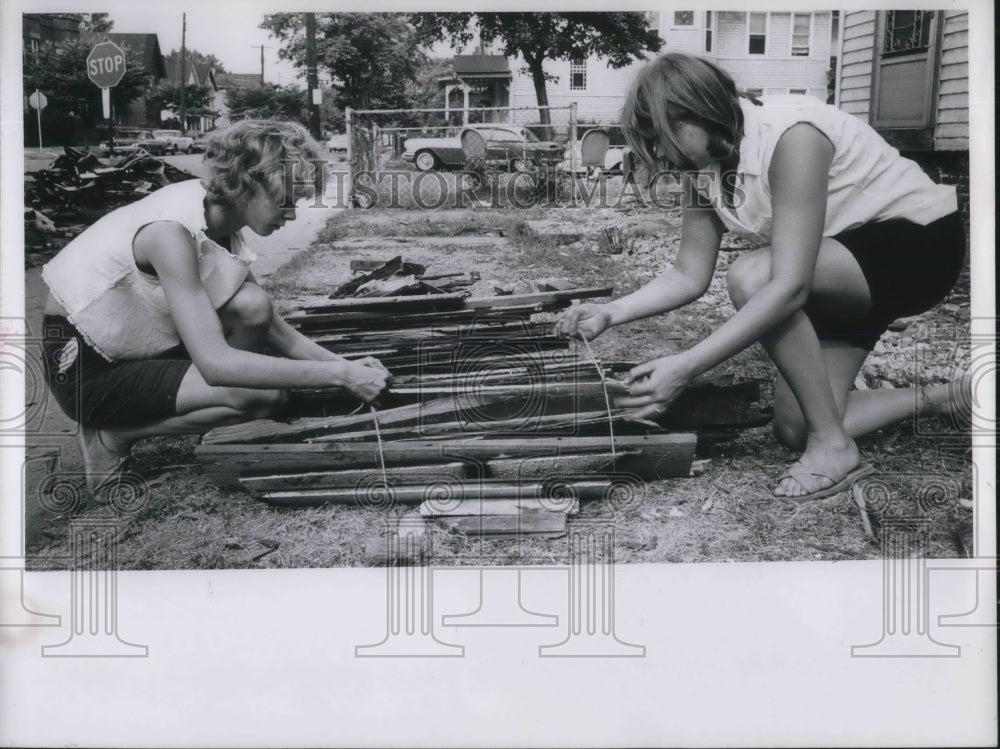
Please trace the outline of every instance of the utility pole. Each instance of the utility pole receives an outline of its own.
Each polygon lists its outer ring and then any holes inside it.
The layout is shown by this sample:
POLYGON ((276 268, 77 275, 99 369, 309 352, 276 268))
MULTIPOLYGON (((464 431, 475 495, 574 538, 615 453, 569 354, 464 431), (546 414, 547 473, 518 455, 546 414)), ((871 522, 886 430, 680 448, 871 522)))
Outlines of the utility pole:
POLYGON ((255 49, 260 48, 260 64, 261 68, 260 75, 260 81, 262 87, 265 83, 264 76, 264 49, 271 49, 271 47, 263 45, 249 45, 255 49))
POLYGON ((320 131, 320 116, 319 107, 321 94, 318 82, 317 55, 315 34, 316 28, 316 22, 315 13, 309 12, 305 14, 306 41, 307 83, 310 115, 309 120, 309 129, 313 137, 319 141, 322 137, 320 131))
POLYGON ((182 134, 186 134, 186 107, 185 103, 186 63, 186 49, 185 45, 186 39, 186 13, 182 13, 182 41, 180 55, 180 78, 179 82, 180 88, 180 121, 182 134))

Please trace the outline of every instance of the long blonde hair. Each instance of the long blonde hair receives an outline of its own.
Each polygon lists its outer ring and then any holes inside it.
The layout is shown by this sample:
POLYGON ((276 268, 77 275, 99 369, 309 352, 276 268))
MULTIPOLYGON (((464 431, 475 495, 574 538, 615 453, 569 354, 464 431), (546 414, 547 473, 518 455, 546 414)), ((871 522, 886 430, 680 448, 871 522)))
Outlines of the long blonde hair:
POLYGON ((667 53, 648 63, 637 75, 629 91, 621 115, 621 124, 627 143, 652 173, 660 168, 687 170, 696 168, 677 145, 674 129, 680 122, 689 122, 703 127, 709 135, 708 153, 724 163, 732 161, 734 166, 743 132, 743 116, 735 83, 728 73, 710 62, 701 58, 679 53, 667 53))

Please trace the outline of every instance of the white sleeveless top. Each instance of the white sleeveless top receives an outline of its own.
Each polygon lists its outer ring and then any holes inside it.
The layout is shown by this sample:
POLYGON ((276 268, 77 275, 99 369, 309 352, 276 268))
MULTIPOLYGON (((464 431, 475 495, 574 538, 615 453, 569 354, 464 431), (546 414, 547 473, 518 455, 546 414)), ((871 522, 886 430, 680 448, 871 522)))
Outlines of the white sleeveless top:
POLYGON ((822 131, 835 147, 830 169, 827 207, 823 235, 829 237, 869 223, 898 218, 925 225, 956 211, 958 207, 955 187, 935 184, 915 162, 904 158, 871 127, 860 119, 808 96, 785 96, 770 104, 767 97, 762 98, 763 106, 757 106, 745 99, 740 100, 744 118, 744 135, 741 141, 733 208, 725 205, 717 166, 702 170, 699 187, 705 190, 716 212, 729 230, 770 243, 773 216, 768 171, 777 142, 787 129, 803 121, 822 131))
POLYGON ((164 187, 147 197, 109 213, 80 234, 43 267, 42 276, 52 294, 66 311, 70 320, 89 344, 109 361, 149 358, 163 353, 181 342, 159 279, 138 269, 133 254, 133 240, 139 229, 154 221, 174 221, 185 227, 195 240, 198 258, 199 276, 214 307, 218 309, 229 300, 248 276, 251 263, 257 258, 246 246, 240 231, 233 234, 231 252, 207 237, 204 200, 206 193, 201 180, 191 180, 164 187))

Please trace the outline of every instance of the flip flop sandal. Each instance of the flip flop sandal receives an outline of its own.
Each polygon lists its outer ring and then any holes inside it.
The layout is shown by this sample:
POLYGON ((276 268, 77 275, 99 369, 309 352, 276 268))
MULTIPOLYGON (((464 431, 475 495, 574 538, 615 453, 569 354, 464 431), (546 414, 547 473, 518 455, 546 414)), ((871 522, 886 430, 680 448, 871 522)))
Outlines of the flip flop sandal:
MULTIPOLYGON (((805 502, 830 496, 846 490, 859 480, 875 472, 875 468, 869 464, 861 464, 836 483, 813 492, 797 496, 783 496, 775 495, 775 498, 797 502, 805 502)), ((803 486, 801 478, 812 477, 829 478, 824 475, 803 470, 790 470, 779 478, 779 482, 786 478, 794 479, 803 486)))

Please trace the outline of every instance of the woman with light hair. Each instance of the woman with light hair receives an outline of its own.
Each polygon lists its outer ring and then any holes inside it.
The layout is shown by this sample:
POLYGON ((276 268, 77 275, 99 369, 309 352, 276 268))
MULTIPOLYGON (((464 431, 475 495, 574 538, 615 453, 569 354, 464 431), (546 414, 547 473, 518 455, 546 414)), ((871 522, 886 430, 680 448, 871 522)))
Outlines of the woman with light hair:
POLYGON ((288 388, 342 387, 363 401, 372 402, 390 381, 390 373, 375 359, 348 362, 307 338, 274 313, 270 297, 257 283, 249 268, 255 257, 244 242, 244 228, 266 237, 295 218, 294 197, 285 188, 299 183, 288 170, 305 174, 326 155, 301 125, 285 121, 243 120, 214 136, 207 145, 208 178, 176 183, 106 215, 74 239, 43 268, 42 276, 50 291, 45 310, 45 368, 50 389, 63 410, 81 425, 80 439, 89 489, 96 494, 119 471, 136 440, 149 436, 204 432, 213 427, 276 414, 286 401, 288 388))
POLYGON ((682 54, 666 54, 648 64, 636 77, 623 109, 622 126, 628 143, 653 174, 663 170, 682 171, 685 196, 680 245, 674 265, 640 290, 605 305, 578 305, 557 322, 556 332, 591 339, 609 327, 679 308, 703 296, 712 280, 723 232, 730 229, 768 246, 740 255, 728 268, 728 289, 737 314, 686 352, 652 360, 633 369, 629 376, 630 392, 617 405, 637 408, 640 416, 658 415, 697 376, 758 341, 778 368, 774 399, 774 431, 779 442, 803 454, 777 482, 774 495, 799 500, 831 495, 872 471, 861 462, 855 438, 919 413, 945 413, 970 404, 970 377, 936 387, 858 392, 850 390, 868 354, 893 320, 926 311, 942 300, 956 282, 966 257, 965 235, 954 188, 936 184, 860 119, 808 97, 786 97, 779 107, 740 96, 730 75, 706 60, 682 54))

